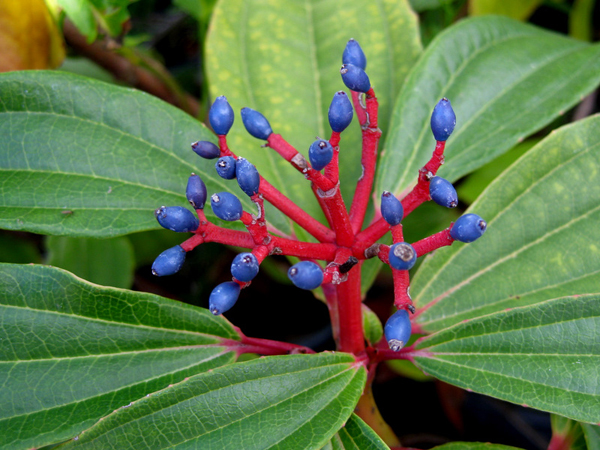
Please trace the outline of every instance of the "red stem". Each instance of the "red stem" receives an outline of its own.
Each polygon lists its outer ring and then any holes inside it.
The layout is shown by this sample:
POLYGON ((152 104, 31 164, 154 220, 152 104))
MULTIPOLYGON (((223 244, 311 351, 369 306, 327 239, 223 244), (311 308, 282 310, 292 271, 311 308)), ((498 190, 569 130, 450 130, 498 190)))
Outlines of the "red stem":
POLYGON ((360 263, 348 272, 348 280, 338 285, 337 286, 337 291, 339 322, 340 328, 339 351, 351 353, 358 355, 365 350, 364 336, 362 324, 361 295, 361 265, 360 263))
POLYGON ((239 341, 231 339, 222 339, 220 345, 225 345, 228 351, 235 351, 237 355, 248 353, 257 353, 261 355, 276 355, 297 354, 301 353, 306 354, 311 354, 315 353, 313 350, 307 347, 295 344, 265 339, 251 338, 244 335, 239 328, 234 327, 242 339, 239 341))
POLYGON ((325 167, 324 172, 325 176, 335 184, 337 184, 339 180, 339 151, 340 133, 333 131, 329 141, 332 146, 334 151, 332 159, 330 163, 325 167))
POLYGON ((455 241, 450 235, 451 226, 448 228, 428 237, 416 242, 412 244, 413 247, 417 253, 417 257, 420 257, 441 247, 446 246, 450 246, 455 241))

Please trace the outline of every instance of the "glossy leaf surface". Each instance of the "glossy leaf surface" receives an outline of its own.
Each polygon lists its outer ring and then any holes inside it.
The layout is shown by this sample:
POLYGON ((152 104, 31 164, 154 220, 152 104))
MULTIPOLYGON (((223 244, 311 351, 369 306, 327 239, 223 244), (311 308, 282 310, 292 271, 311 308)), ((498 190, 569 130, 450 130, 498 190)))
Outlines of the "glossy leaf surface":
POLYGON ((317 449, 322 447, 349 417, 364 387, 366 371, 356 366, 353 357, 343 354, 322 353, 313 355, 289 355, 281 357, 268 357, 231 365, 193 377, 115 412, 68 444, 63 448, 108 449, 134 448, 139 449, 194 448, 226 450, 231 449, 317 449))
POLYGON ((600 280, 600 229, 597 225, 600 217, 600 115, 558 129, 532 149, 491 184, 469 211, 478 214, 487 221, 488 227, 484 237, 470 244, 455 243, 449 248, 441 249, 421 266, 411 285, 411 292, 419 309, 426 308, 416 320, 427 331, 439 330, 468 319, 517 306, 532 304, 545 300, 573 294, 597 293, 600 280))
POLYGON ((389 448, 379 436, 361 419, 356 414, 352 414, 344 426, 331 440, 322 450, 389 450, 389 448))
MULTIPOLYGON (((376 2, 365 0, 306 0, 293 2, 246 0, 227 0, 217 3, 208 37, 206 54, 211 96, 226 95, 236 114, 236 121, 228 136, 231 150, 249 159, 264 177, 314 217, 323 217, 307 181, 272 149, 259 147, 265 142, 251 137, 243 128, 239 112, 243 106, 260 111, 269 121, 274 132, 280 134, 307 157, 309 147, 316 137, 329 138, 331 132, 327 118, 327 112, 334 93, 345 88, 339 72, 343 50, 348 40, 355 37, 368 57, 367 71, 381 104, 379 119, 380 129, 387 131, 391 108, 402 83, 421 51, 420 41, 416 18, 406 0, 384 0, 376 2)), ((359 125, 356 119, 342 135, 340 146, 340 166, 341 188, 347 203, 351 198, 361 169, 360 162, 361 146, 359 125)))
POLYGON ((597 404, 600 393, 600 376, 597 369, 600 364, 600 341, 597 336, 600 325, 600 295, 586 295, 561 298, 474 319, 439 332, 418 342, 416 347, 424 353, 416 355, 416 363, 426 372, 442 380, 473 391, 512 402, 551 412, 584 422, 596 423, 600 422, 600 409, 597 404))
POLYGON ((192 375, 232 362, 234 354, 218 343, 220 338, 237 338, 236 333, 227 321, 204 310, 153 295, 102 287, 85 282, 64 271, 44 266, 25 266, 2 264, 0 270, 0 385, 5 387, 0 391, 0 447, 8 449, 24 449, 62 441, 79 433, 113 410, 192 375))
POLYGON ((600 83, 600 45, 593 46, 502 17, 485 16, 462 21, 439 35, 426 50, 404 85, 395 107, 390 130, 385 145, 385 152, 380 162, 377 183, 378 191, 387 190, 399 194, 415 183, 418 171, 430 158, 435 146, 429 123, 433 108, 442 96, 450 99, 457 118, 456 128, 447 142, 445 164, 438 173, 451 182, 481 166, 512 147, 518 142, 545 125, 579 101, 600 83))
MULTIPOLYGON (((214 140, 214 136, 200 123, 176 108, 143 93, 68 74, 53 72, 20 72, 0 75, 0 133, 5 137, 0 143, 0 227, 49 234, 80 236, 107 237, 160 227, 152 212, 160 206, 186 206, 185 189, 190 172, 200 173, 210 193, 228 190, 240 193, 236 183, 226 183, 215 174, 214 162, 201 159, 189 147, 195 140, 214 140)), ((254 206, 243 196, 244 204, 249 211, 254 206)), ((268 219, 276 223, 278 215, 272 213, 268 219)), ((206 215, 214 217, 207 207, 206 215)))

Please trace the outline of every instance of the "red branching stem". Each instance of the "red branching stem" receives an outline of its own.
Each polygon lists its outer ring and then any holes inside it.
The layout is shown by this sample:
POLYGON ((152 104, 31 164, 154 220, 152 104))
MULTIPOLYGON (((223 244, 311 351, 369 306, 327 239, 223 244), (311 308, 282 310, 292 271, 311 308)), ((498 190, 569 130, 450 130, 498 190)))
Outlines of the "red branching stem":
POLYGON ((390 349, 386 348, 378 348, 370 347, 366 349, 367 353, 369 356, 371 364, 375 364, 382 361, 391 360, 408 360, 413 361, 413 357, 414 347, 404 347, 398 351, 394 351, 390 349))
MULTIPOLYGON (((333 242, 335 238, 333 232, 316 220, 279 191, 261 176, 260 179, 260 191, 263 195, 265 199, 304 229, 320 242, 333 242)), ((228 147, 225 135, 219 135, 219 145, 221 152, 221 156, 230 156, 237 157, 228 147)))
POLYGON ((357 355, 365 350, 365 346, 362 323, 361 292, 361 264, 359 263, 348 272, 348 279, 344 282, 337 285, 338 312, 340 329, 339 330, 339 350, 357 355))
POLYGON ((244 211, 240 220, 246 227, 256 246, 257 245, 263 245, 267 244, 270 240, 266 227, 265 221, 260 221, 256 219, 250 214, 244 211))
POLYGON ((329 141, 333 148, 333 156, 331 161, 325 168, 324 175, 335 184, 337 184, 339 180, 339 151, 340 133, 333 131, 329 141))
POLYGON ((318 192, 318 194, 322 199, 325 206, 328 210, 331 218, 332 224, 336 238, 336 243, 341 246, 346 247, 351 247, 355 238, 351 228, 349 216, 338 185, 333 190, 326 192, 318 192))
POLYGON ((361 93, 353 91, 351 91, 352 100, 359 124, 362 126, 367 122, 367 115, 366 110, 361 101, 361 93))
POLYGON ((238 356, 247 353, 257 353, 261 355, 268 355, 305 354, 310 354, 315 353, 312 349, 300 345, 266 339, 252 338, 245 336, 238 327, 234 327, 240 336, 242 341, 230 339, 222 339, 219 345, 225 345, 228 351, 235 351, 238 356))
POLYGON ((420 257, 441 247, 446 246, 452 245, 454 239, 450 235, 451 227, 437 233, 423 239, 412 244, 413 247, 417 253, 417 256, 420 257))
POLYGON ((326 303, 329 311, 331 326, 332 324, 332 332, 334 340, 336 344, 336 348, 340 348, 340 325, 338 307, 338 301, 337 286, 327 283, 322 285, 322 289, 325 296, 326 303))
POLYGON ((379 141, 381 134, 377 124, 378 118, 378 102, 373 89, 371 88, 366 95, 367 115, 367 121, 362 126, 362 155, 361 159, 362 169, 362 174, 358 181, 350 211, 350 217, 353 233, 358 233, 362 227, 367 208, 369 203, 372 190, 375 173, 379 141))
POLYGON ((392 226, 391 229, 392 237, 394 245, 395 243, 404 242, 403 232, 403 228, 402 224, 397 224, 399 225, 392 226))

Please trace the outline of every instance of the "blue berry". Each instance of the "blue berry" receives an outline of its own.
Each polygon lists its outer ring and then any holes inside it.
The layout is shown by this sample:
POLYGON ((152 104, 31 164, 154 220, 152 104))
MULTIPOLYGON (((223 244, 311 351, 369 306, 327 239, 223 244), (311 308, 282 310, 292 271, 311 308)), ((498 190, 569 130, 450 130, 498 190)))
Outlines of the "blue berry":
POLYGON ((259 264, 257 258, 251 253, 239 253, 234 259, 231 265, 231 273, 233 277, 240 281, 244 282, 248 282, 252 280, 258 273, 259 269, 259 264))
POLYGON ((475 214, 469 213, 462 216, 455 222, 450 231, 450 236, 455 240, 467 243, 473 242, 483 235, 488 224, 479 216, 475 214))
POLYGON ((201 178, 197 174, 192 173, 188 180, 186 191, 186 196, 191 205, 196 209, 203 209, 207 198, 207 190, 205 185, 201 178))
POLYGON ((296 287, 307 290, 311 290, 320 286, 323 280, 323 273, 321 268, 315 263, 308 261, 301 261, 291 267, 288 271, 288 277, 296 287))
POLYGON ((430 195, 433 201, 440 205, 448 208, 452 208, 456 207, 458 203, 458 199, 456 191, 452 184, 447 180, 437 176, 434 176, 430 182, 430 195))
POLYGON ((384 219, 389 225, 394 226, 400 224, 403 218, 404 213, 402 204, 392 193, 388 191, 383 191, 381 198, 381 213, 384 219))
POLYGON ((446 141, 452 133, 456 124, 456 117, 450 102, 447 98, 442 98, 434 108, 431 118, 431 129, 435 137, 436 141, 446 141))
POLYGON ((328 117, 330 126, 334 132, 340 133, 346 129, 352 121, 353 115, 353 107, 351 102, 347 95, 344 91, 337 91, 334 95, 328 111, 328 117))
POLYGON ((320 171, 331 162, 333 155, 333 147, 329 142, 325 140, 319 139, 312 143, 309 149, 309 158, 312 166, 314 170, 320 171))
POLYGON ((413 247, 409 244, 405 242, 401 242, 391 245, 389 253, 389 262, 392 267, 397 270, 407 270, 411 269, 414 265, 417 258, 417 254, 413 247))
POLYGON ((198 141, 191 144, 192 150, 196 153, 203 158, 208 159, 214 159, 220 157, 220 150, 218 146, 211 142, 207 141, 198 141))
POLYGON ((223 156, 215 163, 215 167, 217 174, 223 178, 228 180, 236 178, 236 159, 231 156, 223 156))
POLYGON ((249 134, 259 139, 267 140, 272 131, 271 127, 267 119, 259 112, 250 108, 246 107, 241 110, 242 121, 249 134))
POLYGON ((342 59, 343 64, 351 64, 361 68, 361 69, 365 70, 367 65, 367 60, 365 55, 362 49, 356 40, 350 39, 347 44, 343 52, 342 59))
POLYGON ((235 195, 227 192, 222 192, 211 195, 211 206, 214 213, 220 219, 227 221, 233 221, 238 220, 241 218, 243 211, 241 203, 235 195))
POLYGON ((209 111, 209 121, 214 131, 217 135, 226 135, 232 126, 234 121, 234 113, 225 96, 218 96, 209 111))
POLYGON ((260 180, 260 176, 255 166, 246 159, 244 158, 238 158, 236 165, 236 176, 239 186, 246 195, 253 196, 259 192, 260 180))
POLYGON ((199 224, 198 218, 186 208, 178 206, 168 207, 162 206, 155 211, 155 216, 162 227, 177 232, 193 232, 198 228, 199 224))
POLYGON ((387 321, 384 328, 385 337, 391 350, 398 351, 406 345, 410 338, 412 329, 410 319, 407 311, 403 309, 397 311, 387 321))
POLYGON ((355 66, 351 64, 343 64, 340 70, 344 84, 350 89, 357 92, 361 92, 366 93, 371 87, 369 78, 365 71, 359 67, 355 66))
POLYGON ((179 271, 185 261, 186 253, 180 245, 177 245, 161 253, 155 260, 152 266, 152 273, 156 276, 166 276, 171 275, 179 271))
POLYGON ((237 301, 240 293, 240 287, 238 283, 231 281, 222 283, 215 287, 211 293, 209 299, 209 309, 212 314, 219 315, 227 311, 233 307, 237 301))

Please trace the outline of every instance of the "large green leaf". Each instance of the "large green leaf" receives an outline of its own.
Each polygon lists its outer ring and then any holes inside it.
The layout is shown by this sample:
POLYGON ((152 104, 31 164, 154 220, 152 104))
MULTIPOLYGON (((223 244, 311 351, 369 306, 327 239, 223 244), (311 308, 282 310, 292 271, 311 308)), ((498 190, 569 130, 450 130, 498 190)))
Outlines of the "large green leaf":
POLYGON ((600 116, 595 116, 557 130, 538 144, 493 182, 472 207, 471 211, 488 220, 488 229, 483 237, 471 244, 454 243, 452 247, 441 249, 422 265, 412 283, 411 290, 418 308, 429 307, 416 319, 426 331, 435 331, 467 319, 517 306, 530 304, 567 295, 599 292, 600 274, 600 226, 600 116))
MULTIPOLYGON (((266 179, 299 204, 314 217, 322 217, 307 181, 273 150, 259 147, 263 143, 248 135, 243 126, 239 114, 240 108, 246 106, 261 111, 270 122, 275 133, 281 134, 305 156, 316 135, 329 138, 330 130, 327 119, 327 112, 334 92, 346 89, 339 74, 342 53, 348 39, 356 38, 368 57, 367 71, 380 102, 380 128, 387 130, 392 105, 403 81, 421 51, 420 41, 416 17, 406 0, 309 0, 289 1, 267 0, 221 0, 215 9, 206 47, 206 64, 212 96, 226 95, 236 114, 236 122, 228 135, 232 150, 250 159, 266 179)), ((361 171, 360 157, 361 149, 359 128, 356 120, 343 135, 340 147, 340 168, 341 186, 346 202, 350 200, 361 171)))
POLYGON ((83 281, 62 270, 43 266, 4 265, 0 266, 0 388, 0 447, 4 449, 24 449, 61 441, 73 437, 113 410, 190 376, 230 362, 234 359, 234 354, 218 343, 220 338, 237 338, 236 333, 227 321, 204 310, 153 295, 96 286, 83 281))
MULTIPOLYGON (((153 210, 162 205, 186 205, 185 190, 190 172, 201 174, 210 193, 226 190, 241 192, 234 181, 226 184, 214 171, 214 162, 201 159, 190 149, 190 143, 197 140, 214 140, 214 136, 201 124, 181 111, 147 94, 64 73, 52 72, 15 72, 0 75, 0 134, 4 137, 0 144, 0 227, 49 234, 102 237, 119 235, 159 227, 153 215, 153 210)), ((278 214, 271 214, 269 220, 279 228, 289 228, 286 221, 277 221, 278 214)), ((249 212, 256 209, 242 193, 241 198, 249 212)), ((207 208, 207 215, 212 215, 211 209, 207 208)))
POLYGON ((598 425, 582 424, 582 426, 585 436, 587 446, 588 450, 600 450, 600 426, 598 425))
POLYGON ((389 448, 379 436, 361 419, 357 415, 352 414, 344 426, 331 440, 322 450, 389 450, 389 448))
POLYGON ((430 114, 441 97, 450 98, 457 117, 456 129, 448 141, 445 164, 438 173, 451 182, 488 162, 552 120, 577 102, 600 82, 600 45, 593 46, 506 18, 487 16, 463 21, 438 36, 427 49, 404 85, 395 107, 390 130, 385 145, 385 152, 379 165, 377 191, 388 190, 399 194, 415 183, 418 171, 431 156, 435 142, 430 130, 430 114))
POLYGON ((150 449, 157 450, 166 448, 235 450, 270 449, 300 450, 321 448, 350 416, 363 390, 367 372, 356 363, 352 355, 326 353, 312 355, 294 355, 263 358, 219 368, 207 373, 195 376, 117 411, 67 444, 64 448, 80 447, 87 449, 150 449))
POLYGON ((417 343, 416 363, 426 372, 445 381, 480 393, 562 415, 580 421, 594 423, 600 422, 600 341, 597 334, 600 327, 600 295, 586 295, 555 299, 531 306, 521 307, 471 320, 441 331, 417 343))

